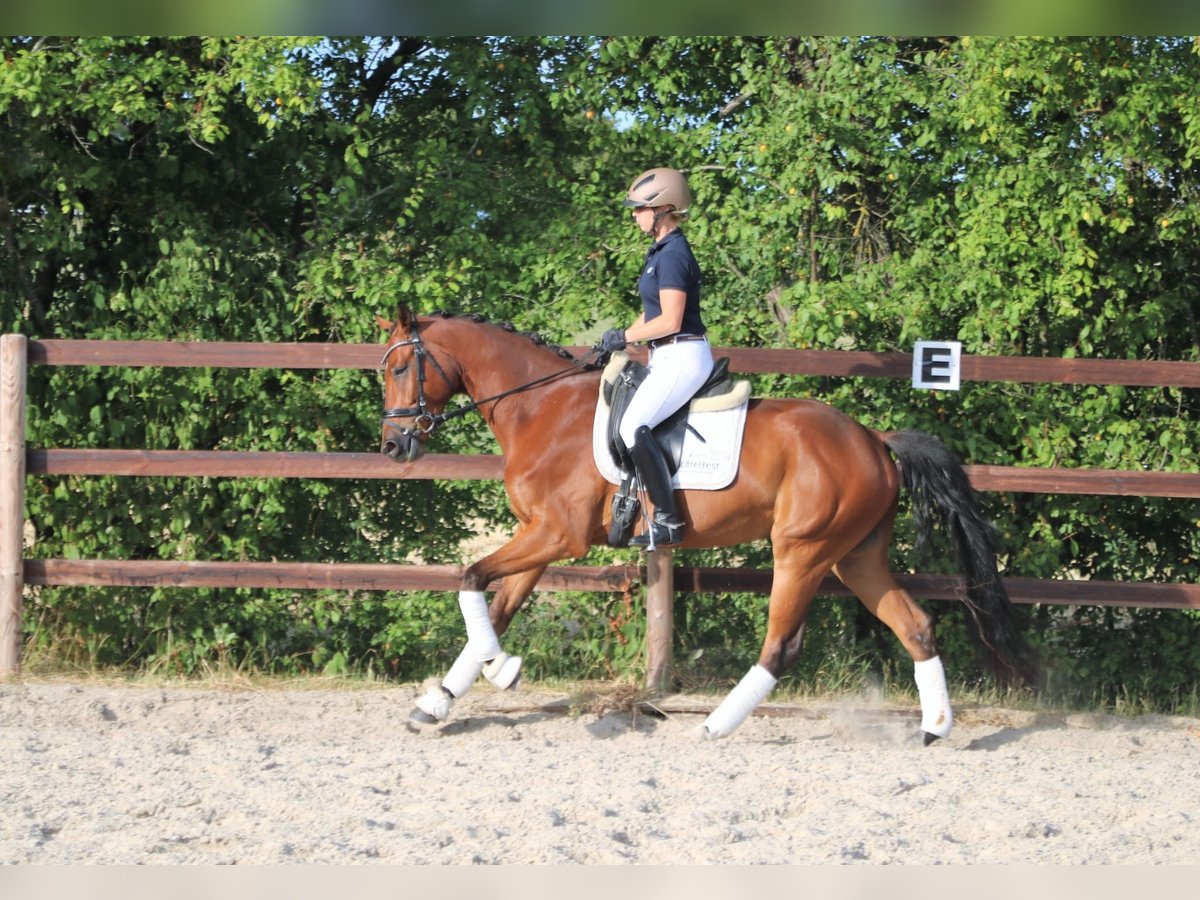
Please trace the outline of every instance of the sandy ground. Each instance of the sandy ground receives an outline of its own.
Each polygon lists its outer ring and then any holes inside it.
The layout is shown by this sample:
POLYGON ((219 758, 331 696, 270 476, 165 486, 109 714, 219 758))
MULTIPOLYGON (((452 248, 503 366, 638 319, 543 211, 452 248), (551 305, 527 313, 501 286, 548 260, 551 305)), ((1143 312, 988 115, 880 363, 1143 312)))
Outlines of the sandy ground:
POLYGON ((1175 864, 1200 862, 1200 719, 1047 714, 990 708, 961 710, 952 736, 925 749, 917 736, 917 711, 887 709, 862 697, 823 706, 768 704, 725 741, 699 742, 692 734, 702 715, 683 711, 699 698, 664 700, 665 719, 629 710, 613 712, 565 694, 495 692, 483 685, 459 704, 454 720, 436 729, 414 730, 405 723, 418 685, 360 690, 225 690, 10 681, 0 693, 0 864, 380 863, 431 864, 1050 864, 1175 864))

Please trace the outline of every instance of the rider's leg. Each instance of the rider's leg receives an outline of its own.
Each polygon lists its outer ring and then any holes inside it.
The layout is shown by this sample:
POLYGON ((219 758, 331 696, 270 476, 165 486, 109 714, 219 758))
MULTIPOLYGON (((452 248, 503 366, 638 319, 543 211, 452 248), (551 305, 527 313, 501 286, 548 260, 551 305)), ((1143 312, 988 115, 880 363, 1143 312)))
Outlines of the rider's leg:
POLYGON ((660 450, 647 432, 687 403, 712 372, 712 353, 706 341, 689 341, 659 347, 652 351, 648 373, 623 415, 619 430, 623 441, 630 450, 639 478, 655 508, 652 541, 650 535, 636 536, 630 544, 641 546, 678 543, 684 523, 676 505, 669 471, 660 450))
POLYGON ((631 546, 645 547, 674 545, 680 543, 685 523, 679 514, 671 475, 662 451, 648 427, 642 426, 637 429, 634 443, 629 449, 639 477, 654 507, 654 513, 648 531, 634 537, 630 542, 631 546))

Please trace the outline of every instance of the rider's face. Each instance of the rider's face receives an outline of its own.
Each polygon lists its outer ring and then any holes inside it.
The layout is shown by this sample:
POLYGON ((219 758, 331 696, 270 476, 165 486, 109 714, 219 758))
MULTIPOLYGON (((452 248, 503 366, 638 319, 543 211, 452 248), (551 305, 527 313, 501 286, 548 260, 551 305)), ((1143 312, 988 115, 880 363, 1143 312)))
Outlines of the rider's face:
POLYGON ((655 223, 655 209, 647 206, 637 207, 632 209, 632 214, 635 222, 643 233, 649 233, 653 230, 655 223))

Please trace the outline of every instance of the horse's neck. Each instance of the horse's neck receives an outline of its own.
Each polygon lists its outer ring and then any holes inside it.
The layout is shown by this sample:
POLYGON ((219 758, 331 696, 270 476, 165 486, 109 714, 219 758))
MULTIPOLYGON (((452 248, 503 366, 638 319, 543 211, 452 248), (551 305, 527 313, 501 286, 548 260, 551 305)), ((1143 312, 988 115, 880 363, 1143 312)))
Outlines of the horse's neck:
POLYGON ((517 389, 540 378, 550 375, 565 366, 556 365, 553 356, 540 352, 536 345, 527 342, 525 346, 507 347, 478 341, 459 352, 464 391, 477 402, 496 395, 517 389))
MULTIPOLYGON (((548 388, 539 385, 525 391, 519 389, 572 367, 571 361, 563 359, 544 347, 534 344, 523 336, 505 334, 498 341, 490 335, 468 335, 457 355, 460 362, 464 389, 473 402, 483 404, 483 414, 498 438, 503 442, 505 428, 521 427, 532 411, 540 407, 548 388), (485 402, 501 394, 509 394, 500 403, 485 402)), ((550 385, 559 385, 558 379, 551 379, 550 385)))

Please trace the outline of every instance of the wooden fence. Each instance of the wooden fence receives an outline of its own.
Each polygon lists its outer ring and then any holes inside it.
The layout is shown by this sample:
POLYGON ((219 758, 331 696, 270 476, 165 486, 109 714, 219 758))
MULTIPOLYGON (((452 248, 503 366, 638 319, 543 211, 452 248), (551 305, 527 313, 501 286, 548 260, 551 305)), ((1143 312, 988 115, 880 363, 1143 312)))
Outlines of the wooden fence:
MULTIPOLYGON (((26 585, 183 586, 366 590, 457 590, 458 567, 410 565, 26 559, 23 552, 24 486, 27 475, 357 478, 362 479, 500 479, 504 460, 496 455, 428 455, 412 463, 397 463, 376 453, 88 450, 25 447, 26 371, 30 365, 63 365, 264 368, 377 368, 380 348, 375 345, 139 342, 72 340, 28 341, 21 335, 0 335, 0 677, 20 672, 22 594, 26 585)), ((541 590, 626 591, 644 583, 647 590, 648 680, 653 687, 664 685, 670 671, 672 606, 675 592, 770 591, 771 571, 673 566, 671 551, 662 550, 641 558, 638 565, 590 567, 551 566, 537 586, 541 590)), ((1200 363, 963 356, 960 371, 963 380, 1200 388, 1200 363)), ((1200 498, 1200 474, 1052 468, 1038 469, 978 465, 966 467, 974 488, 989 491, 1200 498)), ((1006 584, 1015 602, 1200 609, 1200 586, 1008 578, 1006 584)), ((912 354, 720 348, 736 372, 842 376, 910 377, 912 354)), ((958 578, 938 575, 904 575, 899 580, 911 593, 927 599, 957 598, 958 578)), ((822 595, 848 595, 832 575, 821 586, 822 595)))

